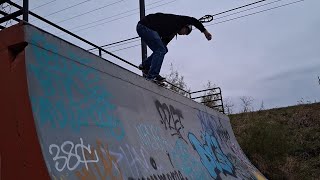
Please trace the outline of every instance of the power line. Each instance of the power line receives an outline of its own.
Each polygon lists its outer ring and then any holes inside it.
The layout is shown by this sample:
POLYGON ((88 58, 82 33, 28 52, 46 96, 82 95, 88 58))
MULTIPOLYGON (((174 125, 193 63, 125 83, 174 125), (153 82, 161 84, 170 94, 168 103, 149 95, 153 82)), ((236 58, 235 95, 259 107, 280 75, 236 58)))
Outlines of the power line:
MULTIPOLYGON (((261 0, 259 1, 258 1, 251 3, 245 5, 230 9, 230 10, 225 11, 218 13, 217 13, 211 16, 216 16, 229 12, 234 11, 238 9, 250 6, 256 4, 266 1, 267 0, 261 0)), ((134 39, 132 38, 124 40, 109 44, 102 46, 100 47, 105 47, 111 45, 123 42, 128 41, 132 39, 134 39)), ((140 38, 138 37, 134 37, 135 40, 135 38, 140 38)), ((277 0, 280 1, 282 0, 277 0)), ((89 27, 90 28, 93 26, 89 27)), ((91 48, 90 50, 92 50, 91 48)))
POLYGON ((257 6, 256 6, 252 8, 247 9, 233 13, 223 16, 216 18, 215 19, 215 20, 223 18, 237 14, 247 11, 261 7, 271 4, 282 1, 283 0, 277 0, 275 1, 274 1, 264 4, 257 6))
MULTIPOLYGON (((121 19, 137 14, 137 12, 131 14, 118 18, 105 22, 101 23, 91 26, 84 28, 74 31, 75 32, 77 32, 92 28, 98 26, 106 24, 117 20, 121 19)), ((178 0, 172 0, 172 1, 165 3, 164 3, 160 5, 156 6, 146 9, 147 10, 148 10, 162 6, 172 3, 178 0)), ((72 30, 82 26, 84 26, 86 25, 82 25, 80 26, 79 26, 69 29, 72 30)))
MULTIPOLYGON (((94 21, 89 23, 74 27, 69 30, 71 30, 81 27, 85 26, 99 22, 104 21, 102 20, 110 19, 110 18, 119 16, 123 14, 127 14, 126 13, 134 11, 139 10, 139 8, 134 8, 136 9, 132 9, 118 14, 104 18, 94 21)), ((161 0, 154 2, 147 5, 147 6, 161 2, 163 1, 161 0)))
MULTIPOLYGON (((127 44, 138 41, 140 41, 140 39, 137 39, 141 37, 135 37, 133 38, 128 39, 121 41, 120 41, 113 43, 101 46, 101 48, 105 47, 109 48, 113 48, 119 46, 127 44), (125 42, 129 40, 133 40, 134 41, 127 42, 125 42), (135 39, 137 40, 134 40, 135 39), (122 43, 123 42, 125 43, 122 43), (122 44, 119 44, 120 43, 122 44)), ((88 51, 95 50, 97 49, 95 48, 90 48, 92 49, 88 49, 88 51)))
POLYGON ((127 49, 132 48, 138 46, 142 45, 141 44, 141 43, 134 45, 124 48, 119 49, 112 51, 109 52, 115 52, 127 49))
POLYGON ((54 12, 44 16, 42 17, 47 17, 58 13, 66 10, 80 5, 90 1, 92 0, 86 0, 84 1, 83 1, 79 3, 73 5, 60 10, 54 12))
POLYGON ((77 17, 79 17, 90 13, 104 8, 114 5, 123 1, 125 0, 120 0, 115 2, 114 2, 106 5, 99 8, 94 9, 90 11, 84 13, 71 17, 64 20, 62 20, 58 22, 57 23, 57 24, 60 23, 73 19, 77 17))
POLYGON ((251 3, 238 7, 225 11, 218 13, 217 13, 211 16, 216 16, 221 14, 225 14, 225 13, 233 11, 239 9, 249 6, 259 3, 266 1, 267 0, 262 0, 258 1, 251 3))
MULTIPOLYGON (((226 22, 234 20, 248 16, 264 12, 270 10, 278 8, 289 5, 299 2, 303 1, 305 0, 299 0, 301 1, 297 1, 290 3, 275 7, 260 11, 245 15, 229 19, 215 23, 207 25, 205 26, 210 26, 223 23, 226 22)), ((263 5, 257 6, 256 7, 245 10, 231 14, 232 15, 249 10, 256 9, 256 8, 271 4, 276 2, 283 1, 281 0, 276 0, 278 1, 274 1, 263 5)), ((132 39, 131 37, 130 39, 119 41, 121 42, 115 42, 118 43, 128 41, 132 39)), ((231 15, 227 15, 222 17, 216 18, 218 19, 229 16, 231 15)), ((225 12, 230 12, 230 10, 226 11, 223 12, 227 13, 225 12)), ((240 7, 247 7, 247 5, 243 6, 240 7)), ((238 8, 234 8, 234 10, 236 9, 240 9, 238 8)), ((109 45, 107 45, 102 46, 105 47, 109 45)), ((223 13, 218 13, 219 15, 223 13)), ((140 37, 136 37, 134 38, 138 38, 140 37)), ((116 43, 111 43, 114 44, 116 43)))
POLYGON ((38 6, 31 9, 29 10, 33 10, 47 5, 57 0, 53 0, 51 1, 50 1, 41 5, 38 6))
POLYGON ((305 1, 303 0, 300 0, 296 1, 289 3, 274 7, 263 10, 248 14, 244 15, 229 19, 215 23, 214 23, 207 25, 206 24, 206 28, 208 26, 210 26, 223 23, 230 21, 231 21, 242 18, 253 15, 268 11, 282 7, 294 4, 300 2, 305 1))
MULTIPOLYGON (((303 0, 298 0, 300 1, 296 1, 289 3, 278 6, 263 10, 248 14, 234 18, 226 20, 211 24, 205 26, 210 26, 218 24, 220 24, 230 21, 238 19, 249 16, 257 14, 268 11, 282 7, 294 4, 300 2, 305 1, 303 0)), ((117 50, 118 51, 131 48, 133 47, 128 47, 126 48, 125 48, 117 50)), ((121 41, 123 42, 126 40, 121 41)))

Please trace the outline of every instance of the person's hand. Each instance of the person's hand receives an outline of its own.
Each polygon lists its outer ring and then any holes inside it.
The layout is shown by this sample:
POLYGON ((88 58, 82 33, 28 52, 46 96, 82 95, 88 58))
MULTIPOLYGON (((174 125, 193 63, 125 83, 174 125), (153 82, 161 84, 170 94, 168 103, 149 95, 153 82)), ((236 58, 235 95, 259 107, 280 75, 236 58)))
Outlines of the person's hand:
POLYGON ((204 34, 208 41, 210 41, 212 39, 212 35, 206 30, 205 29, 204 34))

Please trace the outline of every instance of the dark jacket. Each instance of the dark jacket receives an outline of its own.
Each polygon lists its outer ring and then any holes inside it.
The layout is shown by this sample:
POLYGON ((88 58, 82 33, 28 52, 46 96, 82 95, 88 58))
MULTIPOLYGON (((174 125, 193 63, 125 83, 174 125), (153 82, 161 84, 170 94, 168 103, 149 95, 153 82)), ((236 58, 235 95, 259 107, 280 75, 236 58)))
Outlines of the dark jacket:
POLYGON ((186 16, 177 15, 171 14, 157 13, 155 14, 150 14, 146 16, 141 20, 140 19, 139 23, 157 32, 160 36, 161 37, 164 44, 167 45, 173 38, 184 26, 188 25, 192 25, 194 26, 202 32, 206 30, 200 21, 195 18, 186 16))

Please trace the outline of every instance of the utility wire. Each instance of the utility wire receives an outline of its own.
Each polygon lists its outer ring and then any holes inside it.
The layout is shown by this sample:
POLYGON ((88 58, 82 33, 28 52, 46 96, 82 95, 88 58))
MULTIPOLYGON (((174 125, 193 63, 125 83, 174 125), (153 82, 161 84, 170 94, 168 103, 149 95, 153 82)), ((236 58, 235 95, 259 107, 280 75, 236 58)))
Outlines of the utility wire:
MULTIPOLYGON (((131 41, 122 43, 120 44, 116 44, 109 46, 108 46, 104 49, 108 49, 113 48, 127 44, 130 44, 134 42, 140 41, 140 39, 138 39, 131 41)), ((92 52, 98 51, 98 49, 94 48, 87 50, 89 51, 94 50, 92 52)))
MULTIPOLYGON (((115 52, 127 49, 139 46, 142 44, 140 42, 139 44, 133 45, 128 47, 115 50, 109 52, 115 52)), ((105 54, 106 54, 106 53, 105 52, 105 54)))
MULTIPOLYGON (((84 28, 74 31, 72 32, 77 32, 92 28, 98 26, 106 24, 114 21, 128 17, 139 13, 140 12, 134 12, 136 13, 132 13, 128 15, 120 17, 121 18, 117 18, 106 22, 101 23, 91 26, 84 28)), ((172 1, 161 4, 147 9, 145 10, 148 10, 162 6, 172 3, 178 0, 172 0, 172 1)), ((76 29, 76 28, 88 25, 89 24, 87 24, 79 26, 69 29, 70 30, 76 29)), ((88 23, 91 24, 93 23, 88 23)), ((116 16, 118 16, 117 14, 116 16)), ((108 18, 110 18, 109 16, 108 18)), ((107 19, 106 17, 105 19, 107 19)), ((95 22, 97 22, 96 20, 95 22)))
MULTIPOLYGON (((234 11, 238 9, 250 6, 256 4, 266 1, 267 0, 262 0, 258 1, 251 3, 241 6, 225 11, 218 13, 217 13, 211 16, 218 16, 218 15, 233 11, 234 11)), ((131 40, 132 39, 138 38, 140 37, 135 37, 133 38, 132 38, 124 40, 109 44, 102 46, 100 47, 104 47, 118 43, 120 43, 131 40)), ((93 26, 89 27, 90 28, 93 26)), ((75 28, 77 28, 76 26, 75 28)), ((93 49, 95 49, 94 47, 93 49)), ((90 50, 92 50, 91 48, 90 50)))
MULTIPOLYGON (((220 24, 231 21, 242 18, 253 15, 268 11, 273 10, 278 8, 287 6, 298 3, 303 1, 305 0, 298 0, 300 1, 296 1, 289 3, 278 6, 277 6, 263 10, 248 14, 234 18, 229 19, 215 23, 214 23, 207 25, 206 24, 206 28, 208 26, 217 25, 215 24, 220 24)), ((128 47, 126 48, 125 48, 117 50, 118 51, 131 48, 133 47, 128 47)))
POLYGON ((266 1, 267 0, 262 0, 258 1, 251 3, 238 7, 225 11, 218 13, 217 13, 211 16, 216 16, 221 14, 225 14, 225 13, 233 11, 239 9, 249 6, 259 3, 266 1))
POLYGON ((268 11, 282 7, 290 5, 304 1, 305 0, 299 0, 297 1, 296 1, 289 3, 278 6, 277 6, 263 10, 248 14, 244 15, 229 19, 215 23, 210 24, 206 25, 207 26, 205 27, 210 26, 223 23, 230 21, 231 21, 242 18, 253 15, 268 11))
POLYGON ((237 14, 248 11, 254 9, 265 6, 271 4, 282 1, 283 0, 278 0, 274 1, 264 4, 257 6, 256 6, 252 8, 247 9, 233 13, 223 16, 216 18, 215 19, 215 20, 223 18, 237 14))
POLYGON ((47 5, 57 0, 53 0, 51 1, 50 1, 41 5, 38 6, 31 9, 29 10, 33 10, 47 5))
MULTIPOLYGON (((123 1, 125 0, 120 0, 115 2, 114 2, 98 8, 88 11, 84 13, 79 14, 75 16, 69 18, 56 22, 56 24, 64 22, 78 17, 88 14, 101 9, 114 5, 123 1)), ((44 27, 43 28, 49 27, 49 25, 44 27)))
MULTIPOLYGON (((139 10, 139 8, 134 8, 136 9, 132 9, 118 14, 104 18, 94 21, 89 23, 74 27, 69 30, 71 30, 81 27, 85 26, 99 22, 104 21, 102 20, 111 19, 109 18, 120 16, 120 15, 128 13, 134 11, 139 10)), ((164 0, 160 0, 155 2, 154 2, 147 5, 147 6, 158 3, 163 1, 164 0)), ((62 21, 64 21, 63 19, 62 21)))
POLYGON ((73 19, 77 17, 79 17, 93 12, 107 7, 114 5, 123 1, 125 0, 120 0, 115 2, 114 2, 106 5, 99 8, 94 9, 84 13, 71 17, 64 20, 62 20, 58 22, 57 23, 57 24, 60 23, 73 19))
POLYGON ((84 1, 83 1, 79 3, 73 5, 60 10, 54 12, 46 15, 42 17, 44 17, 44 18, 55 14, 59 13, 68 9, 73 8, 80 5, 88 2, 92 0, 86 0, 84 1))

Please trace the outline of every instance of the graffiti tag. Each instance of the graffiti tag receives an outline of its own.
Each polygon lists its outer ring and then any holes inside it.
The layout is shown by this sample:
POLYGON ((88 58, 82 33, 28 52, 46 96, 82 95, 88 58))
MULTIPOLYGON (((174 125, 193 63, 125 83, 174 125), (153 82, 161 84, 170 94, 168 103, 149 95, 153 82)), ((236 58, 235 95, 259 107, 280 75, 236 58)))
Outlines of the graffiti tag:
POLYGON ((94 149, 95 159, 88 160, 85 156, 85 151, 91 154, 92 152, 90 148, 90 145, 86 146, 83 143, 83 141, 81 137, 80 140, 80 144, 78 144, 74 145, 74 143, 70 141, 66 141, 59 146, 55 144, 51 144, 49 147, 49 153, 54 156, 53 161, 55 162, 55 166, 56 170, 60 172, 64 170, 66 166, 68 170, 72 171, 76 169, 80 164, 81 163, 85 164, 85 166, 88 170, 88 163, 95 163, 99 162, 99 159, 97 155, 97 153, 94 149), (77 153, 81 153, 80 155, 77 153), (74 163, 72 166, 72 162, 74 163), (76 161, 71 161, 74 160, 76 161))

